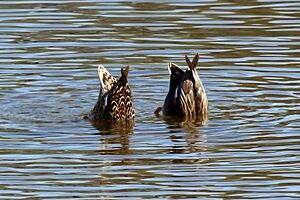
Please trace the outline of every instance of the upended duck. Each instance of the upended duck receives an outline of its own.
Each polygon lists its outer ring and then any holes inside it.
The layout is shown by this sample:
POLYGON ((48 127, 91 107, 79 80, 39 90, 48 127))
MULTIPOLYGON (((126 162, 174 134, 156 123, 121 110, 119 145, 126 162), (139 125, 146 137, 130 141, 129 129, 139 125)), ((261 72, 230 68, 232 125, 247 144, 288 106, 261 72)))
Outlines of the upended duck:
POLYGON ((185 72, 178 66, 172 63, 170 63, 168 67, 170 75, 170 81, 169 90, 162 107, 158 107, 155 111, 155 115, 159 115, 160 110, 165 116, 179 116, 184 117, 186 121, 206 121, 208 117, 208 101, 206 93, 204 87, 200 78, 196 70, 196 68, 199 58, 199 54, 196 54, 192 61, 185 55, 185 60, 188 66, 187 70, 185 72))
POLYGON ((131 120, 134 119, 135 115, 132 93, 127 80, 128 75, 129 71, 129 66, 121 68, 121 77, 118 79, 114 78, 108 71, 106 68, 101 65, 98 68, 98 74, 100 82, 100 89, 98 99, 94 107, 87 117, 94 122, 111 122, 131 120))

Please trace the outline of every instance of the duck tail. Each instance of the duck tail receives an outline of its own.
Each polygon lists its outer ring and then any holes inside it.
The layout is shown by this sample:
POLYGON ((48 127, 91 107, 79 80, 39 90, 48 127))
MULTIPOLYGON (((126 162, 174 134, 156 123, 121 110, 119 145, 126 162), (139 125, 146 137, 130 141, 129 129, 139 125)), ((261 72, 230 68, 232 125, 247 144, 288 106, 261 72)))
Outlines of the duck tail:
POLYGON ((177 72, 177 73, 182 72, 182 69, 177 65, 173 63, 169 63, 168 68, 169 75, 170 75, 177 72))
POLYGON ((121 73, 123 78, 127 79, 129 71, 129 64, 128 66, 121 68, 121 73))
POLYGON ((98 74, 100 82, 103 81, 104 73, 108 73, 107 69, 103 66, 101 65, 99 65, 98 68, 98 74))
POLYGON ((192 63, 190 60, 187 55, 185 55, 185 59, 187 64, 190 70, 191 69, 195 69, 198 63, 199 58, 199 54, 197 53, 194 57, 192 63))
POLYGON ((117 81, 116 78, 113 77, 104 66, 100 65, 98 67, 98 73, 100 84, 100 95, 104 95, 107 91, 108 92, 115 83, 117 81))

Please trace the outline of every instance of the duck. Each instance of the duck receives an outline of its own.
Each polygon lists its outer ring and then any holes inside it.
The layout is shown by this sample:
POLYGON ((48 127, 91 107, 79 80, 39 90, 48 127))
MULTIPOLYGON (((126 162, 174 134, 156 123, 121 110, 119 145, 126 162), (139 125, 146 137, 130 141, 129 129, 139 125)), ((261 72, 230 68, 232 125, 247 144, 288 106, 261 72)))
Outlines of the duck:
POLYGON ((132 93, 129 85, 128 80, 129 66, 121 68, 121 75, 119 79, 117 79, 110 74, 106 68, 99 64, 98 69, 98 73, 100 84, 100 88, 99 92, 98 99, 94 107, 89 114, 88 117, 91 121, 96 122, 104 122, 113 123, 119 121, 133 120, 135 116, 135 112, 132 93))
POLYGON ((198 63, 199 57, 198 52, 194 57, 192 61, 185 55, 185 60, 188 66, 185 72, 178 66, 172 63, 171 62, 168 66, 170 78, 169 90, 164 102, 163 106, 156 109, 154 113, 158 116, 161 110, 164 116, 177 116, 184 117, 186 121, 207 121, 208 115, 208 100, 205 89, 196 69, 198 63))

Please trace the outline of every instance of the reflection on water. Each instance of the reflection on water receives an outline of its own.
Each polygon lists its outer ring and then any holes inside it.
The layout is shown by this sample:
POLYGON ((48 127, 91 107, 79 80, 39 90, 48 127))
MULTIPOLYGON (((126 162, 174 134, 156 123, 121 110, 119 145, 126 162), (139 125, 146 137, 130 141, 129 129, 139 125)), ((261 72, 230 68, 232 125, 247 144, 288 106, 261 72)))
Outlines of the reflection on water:
POLYGON ((299 199, 299 161, 300 93, 299 89, 300 59, 299 14, 300 2, 293 0, 275 0, 229 1, 215 0, 193 1, 127 1, 123 0, 105 1, 64 1, 47 0, 42 1, 0 1, 0 189, 0 196, 5 199, 46 199, 50 198, 61 199, 74 198, 93 199, 97 198, 110 199, 172 199, 299 199), (207 125, 183 123, 175 119, 154 116, 153 111, 162 104, 168 89, 169 78, 167 68, 169 61, 184 66, 184 55, 193 55, 197 51, 200 55, 198 71, 209 98, 209 120, 207 125), (97 64, 103 64, 113 74, 119 74, 120 66, 130 65, 129 83, 132 87, 137 114, 134 126, 121 126, 109 127, 90 123, 81 117, 95 105, 99 90, 97 64))
POLYGON ((95 122, 93 121, 91 122, 93 126, 97 129, 102 133, 110 134, 114 133, 127 134, 131 134, 133 133, 133 129, 135 124, 135 121, 133 120, 129 120, 127 121, 117 121, 112 123, 95 121, 95 122))

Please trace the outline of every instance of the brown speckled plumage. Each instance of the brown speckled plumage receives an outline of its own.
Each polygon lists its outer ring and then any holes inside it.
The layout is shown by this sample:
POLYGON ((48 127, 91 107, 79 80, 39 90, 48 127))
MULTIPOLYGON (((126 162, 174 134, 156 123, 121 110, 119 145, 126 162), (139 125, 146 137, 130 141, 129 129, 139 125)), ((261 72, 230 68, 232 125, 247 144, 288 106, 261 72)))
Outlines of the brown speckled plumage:
POLYGON ((121 68, 121 76, 118 80, 111 76, 107 70, 102 66, 98 66, 98 73, 100 81, 100 90, 98 100, 90 114, 89 118, 94 121, 99 121, 112 122, 124 120, 130 120, 134 119, 135 113, 132 94, 129 86, 127 78, 129 70, 129 66, 125 67, 126 68, 121 68))

